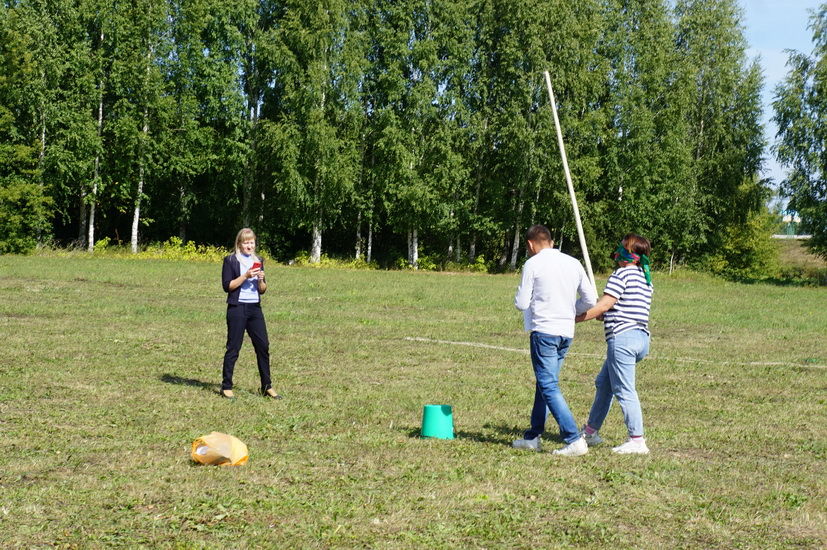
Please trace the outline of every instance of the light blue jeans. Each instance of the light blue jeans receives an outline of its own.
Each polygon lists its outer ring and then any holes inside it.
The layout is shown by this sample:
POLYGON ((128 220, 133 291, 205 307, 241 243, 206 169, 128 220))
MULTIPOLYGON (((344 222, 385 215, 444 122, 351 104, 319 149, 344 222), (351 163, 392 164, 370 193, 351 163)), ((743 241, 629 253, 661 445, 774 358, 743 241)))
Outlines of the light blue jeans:
POLYGON ((595 380, 596 390, 588 421, 589 426, 599 431, 609 411, 613 396, 618 401, 630 436, 642 436, 644 432, 641 406, 635 386, 635 375, 636 363, 643 359, 649 352, 649 333, 639 329, 632 329, 619 334, 607 340, 607 356, 602 368, 595 380))
POLYGON ((530 336, 530 345, 531 357, 536 379, 534 404, 531 415, 531 428, 524 433, 524 439, 533 439, 543 433, 549 410, 559 425, 561 439, 567 443, 575 441, 581 436, 574 418, 567 404, 559 387, 559 374, 562 367, 564 358, 572 342, 572 338, 544 334, 537 332, 532 332, 530 336))

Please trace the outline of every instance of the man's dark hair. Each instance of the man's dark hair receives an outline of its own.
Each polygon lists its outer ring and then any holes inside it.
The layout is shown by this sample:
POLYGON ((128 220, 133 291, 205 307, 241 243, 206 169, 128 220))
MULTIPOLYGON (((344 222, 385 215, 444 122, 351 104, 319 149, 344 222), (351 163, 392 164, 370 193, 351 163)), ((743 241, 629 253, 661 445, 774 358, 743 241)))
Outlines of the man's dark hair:
POLYGON ((530 240, 536 242, 552 242, 551 234, 548 228, 543 225, 538 224, 530 227, 527 231, 525 236, 526 240, 530 240))

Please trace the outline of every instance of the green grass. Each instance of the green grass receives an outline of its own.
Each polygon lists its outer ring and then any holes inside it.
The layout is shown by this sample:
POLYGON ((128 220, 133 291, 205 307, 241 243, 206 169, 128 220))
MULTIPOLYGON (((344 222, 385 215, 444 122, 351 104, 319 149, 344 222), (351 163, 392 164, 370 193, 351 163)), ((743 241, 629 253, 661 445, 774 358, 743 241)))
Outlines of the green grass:
POLYGON ((778 252, 778 261, 780 270, 777 277, 777 282, 784 284, 800 284, 827 287, 827 260, 818 256, 811 254, 807 248, 804 241, 789 239, 780 239, 773 242, 778 252))
MULTIPOLYGON (((217 394, 225 332, 220 265, 200 262, 0 256, 0 435, 0 547, 43 547, 536 548, 540 547, 741 548, 823 548, 827 543, 827 363, 825 289, 727 283, 694 273, 655 274, 652 356, 638 367, 638 381, 651 456, 615 456, 605 447, 576 460, 512 450, 508 445, 525 428, 534 392, 529 358, 522 352, 410 341, 406 337, 475 342, 523 350, 528 344, 512 302, 517 276, 333 270, 270 266, 264 306, 270 333, 274 382, 286 399, 274 403, 254 395, 258 383, 252 346, 246 341, 236 369, 236 401, 222 400, 217 394), (249 446, 251 462, 237 469, 196 466, 188 458, 192 439, 214 430, 234 434, 249 446), (451 403, 458 437, 452 441, 417 439, 423 404, 451 403)), ((562 376, 564 392, 579 423, 585 420, 604 347, 599 323, 581 325, 562 376)), ((612 444, 625 439, 619 411, 614 407, 601 434, 612 444)), ((560 444, 549 434, 546 450, 560 444)))
POLYGON ((800 267, 806 269, 827 269, 827 261, 815 255, 811 254, 805 245, 805 241, 790 239, 779 239, 773 241, 778 250, 781 264, 786 267, 800 267))

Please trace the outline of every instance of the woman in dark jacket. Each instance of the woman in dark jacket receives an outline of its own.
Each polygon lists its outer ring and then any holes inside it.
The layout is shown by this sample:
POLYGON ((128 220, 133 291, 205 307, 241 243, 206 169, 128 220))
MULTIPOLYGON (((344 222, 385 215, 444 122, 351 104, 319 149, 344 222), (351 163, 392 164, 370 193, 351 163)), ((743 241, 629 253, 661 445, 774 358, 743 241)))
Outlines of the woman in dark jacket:
POLYGON ((261 383, 261 393, 266 397, 276 399, 281 398, 271 386, 269 358, 269 343, 266 325, 260 303, 260 296, 266 292, 267 286, 263 266, 263 259, 255 255, 256 236, 250 228, 242 228, 237 235, 235 243, 235 252, 224 259, 222 271, 222 284, 224 291, 228 293, 227 302, 227 341, 223 364, 223 377, 221 389, 221 396, 233 399, 233 372, 243 340, 245 330, 249 334, 255 350, 261 383))

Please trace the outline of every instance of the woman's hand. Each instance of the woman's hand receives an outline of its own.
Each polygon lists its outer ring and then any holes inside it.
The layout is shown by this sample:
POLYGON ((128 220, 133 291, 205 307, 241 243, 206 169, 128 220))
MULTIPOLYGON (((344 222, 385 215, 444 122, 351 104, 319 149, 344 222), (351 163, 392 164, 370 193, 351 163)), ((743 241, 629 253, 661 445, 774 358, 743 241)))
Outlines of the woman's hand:
POLYGON ((614 306, 618 299, 613 296, 605 293, 598 301, 597 304, 584 313, 576 317, 574 321, 579 322, 594 319, 602 320, 605 313, 614 306))
POLYGON ((258 277, 260 273, 263 275, 261 268, 251 268, 245 273, 245 277, 246 279, 250 279, 256 277, 258 277))

